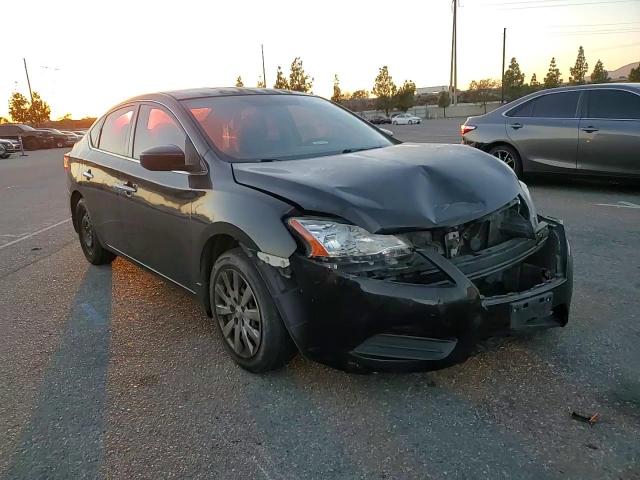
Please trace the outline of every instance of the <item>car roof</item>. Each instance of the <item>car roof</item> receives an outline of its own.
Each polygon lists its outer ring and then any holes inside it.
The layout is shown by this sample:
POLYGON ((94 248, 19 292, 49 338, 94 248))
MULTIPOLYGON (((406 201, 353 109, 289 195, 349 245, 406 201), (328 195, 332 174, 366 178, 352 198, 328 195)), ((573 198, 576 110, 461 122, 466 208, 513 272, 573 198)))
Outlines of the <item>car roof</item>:
POLYGON ((126 101, 159 100, 163 97, 169 96, 177 100, 185 100, 199 98, 229 96, 252 95, 309 95, 305 93, 293 91, 263 88, 227 87, 204 87, 198 88, 166 91, 141 95, 129 99, 126 101))
POLYGON ((573 85, 569 85, 548 89, 544 89, 535 93, 541 93, 556 92, 568 90, 579 90, 583 89, 604 88, 624 88, 636 90, 640 90, 640 84, 636 83, 626 82, 620 82, 616 83, 603 83, 591 84, 573 85))

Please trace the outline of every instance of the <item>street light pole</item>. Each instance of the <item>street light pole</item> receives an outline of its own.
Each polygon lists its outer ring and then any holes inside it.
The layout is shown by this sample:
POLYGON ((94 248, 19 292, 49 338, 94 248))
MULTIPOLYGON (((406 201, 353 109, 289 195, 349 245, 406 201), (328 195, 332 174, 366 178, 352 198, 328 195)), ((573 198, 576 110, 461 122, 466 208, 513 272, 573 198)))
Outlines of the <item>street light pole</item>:
POLYGON ((263 75, 263 83, 265 88, 267 87, 266 76, 265 68, 264 55, 264 51, 263 44, 261 44, 262 63, 263 75))
POLYGON ((26 62, 26 58, 23 57, 23 61, 28 85, 30 95, 31 103, 33 103, 33 98, 28 71, 26 62))
POLYGON ((504 103, 504 84, 505 62, 505 58, 506 36, 506 27, 504 27, 503 30, 503 39, 502 60, 502 65, 501 86, 501 104, 504 103))

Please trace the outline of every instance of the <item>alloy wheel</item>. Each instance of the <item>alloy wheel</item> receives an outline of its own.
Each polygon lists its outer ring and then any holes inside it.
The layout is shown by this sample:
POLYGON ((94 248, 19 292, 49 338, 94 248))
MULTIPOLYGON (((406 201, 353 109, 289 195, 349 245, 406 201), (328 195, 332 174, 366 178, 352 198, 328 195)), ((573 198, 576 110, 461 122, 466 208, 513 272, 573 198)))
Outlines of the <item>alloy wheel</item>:
POLYGON ((81 222, 81 226, 80 230, 82 241, 88 251, 91 253, 93 252, 95 240, 93 232, 92 222, 87 212, 86 211, 82 218, 81 222))
POLYGON ((504 150, 497 150, 493 152, 493 155, 507 164, 511 169, 515 170, 516 166, 516 162, 515 159, 511 153, 511 152, 504 150))
POLYGON ((251 358, 258 352, 262 338, 262 322, 260 310, 254 292, 245 277, 238 270, 231 268, 223 268, 216 277, 214 292, 214 297, 216 316, 224 338, 231 349, 239 356, 245 358, 251 358))

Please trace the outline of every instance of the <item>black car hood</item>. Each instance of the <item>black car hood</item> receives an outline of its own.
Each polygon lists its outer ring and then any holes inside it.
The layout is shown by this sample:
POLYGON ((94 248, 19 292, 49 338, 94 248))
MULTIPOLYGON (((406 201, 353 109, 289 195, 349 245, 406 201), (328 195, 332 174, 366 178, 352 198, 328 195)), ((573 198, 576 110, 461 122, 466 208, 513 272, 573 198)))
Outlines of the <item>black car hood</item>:
POLYGON ((458 145, 404 143, 397 145, 354 153, 269 163, 233 163, 234 177, 238 183, 287 199, 309 212, 339 216, 374 233, 458 225, 475 219, 495 211, 515 198, 520 190, 516 176, 504 163, 485 153, 470 147, 458 145))

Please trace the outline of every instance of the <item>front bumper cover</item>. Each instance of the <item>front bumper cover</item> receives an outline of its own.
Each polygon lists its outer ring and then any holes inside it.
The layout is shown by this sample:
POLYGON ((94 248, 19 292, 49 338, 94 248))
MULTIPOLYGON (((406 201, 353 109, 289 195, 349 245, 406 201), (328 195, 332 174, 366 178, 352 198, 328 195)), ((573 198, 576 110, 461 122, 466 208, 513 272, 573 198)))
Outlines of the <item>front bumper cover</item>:
POLYGON ((462 273, 465 269, 435 252, 421 251, 428 261, 447 276, 450 281, 431 284, 416 284, 369 278, 342 272, 296 254, 291 257, 291 270, 289 278, 278 273, 276 268, 263 264, 259 266, 269 286, 281 315, 294 341, 306 357, 337 368, 363 368, 377 370, 405 370, 442 368, 466 359, 479 339, 496 333, 562 326, 567 323, 572 293, 572 258, 562 222, 539 216, 539 220, 548 224, 549 234, 544 242, 555 242, 547 251, 553 253, 559 268, 553 277, 523 291, 494 296, 483 296, 477 284, 477 275, 462 273))

